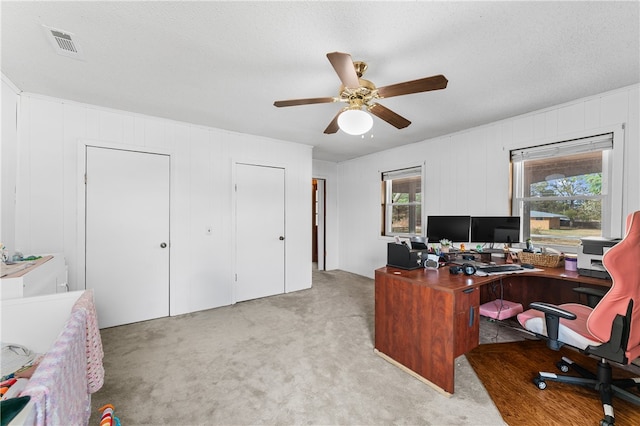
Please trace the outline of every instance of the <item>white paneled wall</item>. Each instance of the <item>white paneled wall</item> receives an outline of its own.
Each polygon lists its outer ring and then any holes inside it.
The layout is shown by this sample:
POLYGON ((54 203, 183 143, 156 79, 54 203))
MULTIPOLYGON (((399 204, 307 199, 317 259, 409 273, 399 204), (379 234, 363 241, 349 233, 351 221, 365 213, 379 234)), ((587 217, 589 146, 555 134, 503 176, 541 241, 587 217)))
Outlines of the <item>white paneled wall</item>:
MULTIPOLYGON (((17 150, 5 145, 3 130, 3 158, 6 150, 18 166, 8 173, 17 176, 15 220, 2 221, 2 229, 15 230, 14 248, 20 248, 26 253, 64 252, 68 264, 71 289, 84 289, 84 275, 83 148, 86 143, 124 148, 139 148, 171 154, 171 300, 170 313, 174 315, 225 305, 232 303, 234 234, 232 227, 233 180, 232 164, 237 161, 280 166, 286 169, 285 191, 287 195, 286 216, 286 292, 311 287, 311 198, 312 148, 308 146, 235 133, 29 94, 14 95, 20 105, 19 135, 13 144, 17 150)), ((2 204, 12 199, 3 188, 2 204)), ((3 103, 11 103, 11 97, 3 91, 3 103)), ((3 129, 6 118, 3 111, 3 129)))
POLYGON ((18 178, 16 195, 16 248, 22 249, 24 253, 46 253, 63 252, 64 244, 64 231, 62 226, 65 208, 64 201, 64 178, 65 174, 64 129, 63 111, 58 103, 48 100, 34 101, 22 95, 20 116, 26 118, 26 123, 20 127, 18 146, 18 178), (23 187, 26 191, 22 192, 23 187))
POLYGON ((640 208, 640 86, 636 85, 479 127, 337 164, 311 159, 311 148, 304 145, 278 141, 34 95, 22 94, 2 78, 2 242, 27 253, 64 252, 69 266, 71 289, 83 289, 84 260, 82 226, 83 217, 79 207, 82 198, 80 144, 87 141, 167 151, 172 156, 171 313, 178 314, 232 303, 232 256, 234 232, 231 228, 233 193, 232 163, 241 161, 286 167, 287 215, 286 283, 288 292, 311 286, 311 203, 311 177, 326 179, 327 213, 327 269, 341 269, 371 277, 375 269, 386 264, 386 238, 380 236, 380 172, 422 164, 425 168, 425 215, 441 214, 501 215, 510 213, 509 186, 509 150, 625 122, 624 214, 640 208), (12 128, 11 109, 19 108, 19 129, 12 128), (213 235, 205 235, 210 225, 213 235), (16 191, 14 209, 13 187, 16 191))
POLYGON ((621 89, 449 135, 343 162, 338 165, 338 196, 340 269, 372 277, 376 268, 386 265, 386 245, 391 239, 380 235, 381 210, 380 177, 381 172, 424 163, 426 168, 425 187, 425 215, 510 215, 509 187, 510 183, 509 153, 512 149, 535 145, 542 142, 560 141, 578 134, 588 135, 590 131, 625 123, 625 170, 623 196, 623 214, 640 209, 640 140, 639 84, 621 89))
POLYGON ((17 165, 15 160, 17 155, 17 117, 20 98, 18 89, 2 74, 1 88, 2 102, 0 111, 2 120, 0 153, 1 185, 2 201, 0 211, 0 242, 9 248, 11 256, 15 250, 15 191, 17 175, 17 165))

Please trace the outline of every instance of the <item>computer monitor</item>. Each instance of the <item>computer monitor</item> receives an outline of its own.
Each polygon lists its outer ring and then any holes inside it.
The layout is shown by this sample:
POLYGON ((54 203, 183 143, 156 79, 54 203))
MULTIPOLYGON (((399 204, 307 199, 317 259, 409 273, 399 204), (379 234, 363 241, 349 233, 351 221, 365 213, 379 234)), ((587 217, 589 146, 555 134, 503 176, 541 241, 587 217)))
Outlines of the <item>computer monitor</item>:
POLYGON ((427 221, 427 238, 429 242, 436 243, 442 239, 447 239, 453 242, 469 242, 470 222, 470 216, 428 216, 427 221))
POLYGON ((516 243, 520 241, 520 216, 492 216, 490 217, 471 217, 471 241, 475 243, 516 243))

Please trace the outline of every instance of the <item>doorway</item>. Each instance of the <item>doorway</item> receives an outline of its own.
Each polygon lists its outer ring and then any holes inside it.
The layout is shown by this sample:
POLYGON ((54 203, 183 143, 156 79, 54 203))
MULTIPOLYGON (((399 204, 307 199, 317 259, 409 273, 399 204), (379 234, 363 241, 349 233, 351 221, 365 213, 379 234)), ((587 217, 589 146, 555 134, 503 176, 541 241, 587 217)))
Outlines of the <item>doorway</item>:
POLYGON ((326 185, 326 179, 314 178, 312 180, 312 261, 318 270, 326 270, 326 233, 325 229, 326 211, 326 195, 325 191, 326 185))
POLYGON ((85 154, 85 287, 94 291, 100 328, 109 327, 162 317, 169 316, 169 288, 170 166, 170 155, 93 146, 86 145, 85 154))

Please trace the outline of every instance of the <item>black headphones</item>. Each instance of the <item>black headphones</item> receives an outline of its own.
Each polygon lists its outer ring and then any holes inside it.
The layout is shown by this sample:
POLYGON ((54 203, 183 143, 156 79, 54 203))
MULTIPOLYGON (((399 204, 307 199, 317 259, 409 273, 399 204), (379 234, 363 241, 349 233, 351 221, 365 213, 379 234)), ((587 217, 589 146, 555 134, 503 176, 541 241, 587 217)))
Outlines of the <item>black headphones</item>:
POLYGON ((459 275, 457 274, 471 275, 475 274, 476 270, 475 266, 471 264, 467 263, 466 263, 461 266, 450 266, 449 268, 450 274, 459 275))

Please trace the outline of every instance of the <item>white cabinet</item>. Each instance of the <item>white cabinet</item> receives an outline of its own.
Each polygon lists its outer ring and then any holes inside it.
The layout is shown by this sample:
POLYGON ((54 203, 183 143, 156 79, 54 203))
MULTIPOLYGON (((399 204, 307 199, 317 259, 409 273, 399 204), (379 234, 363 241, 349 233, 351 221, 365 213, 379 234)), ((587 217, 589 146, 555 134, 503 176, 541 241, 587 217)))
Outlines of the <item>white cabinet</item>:
POLYGON ((67 269, 63 254, 44 255, 41 259, 36 260, 32 265, 10 265, 16 268, 23 268, 14 272, 12 271, 0 279, 0 299, 9 299, 59 293, 68 291, 67 280, 67 269))

